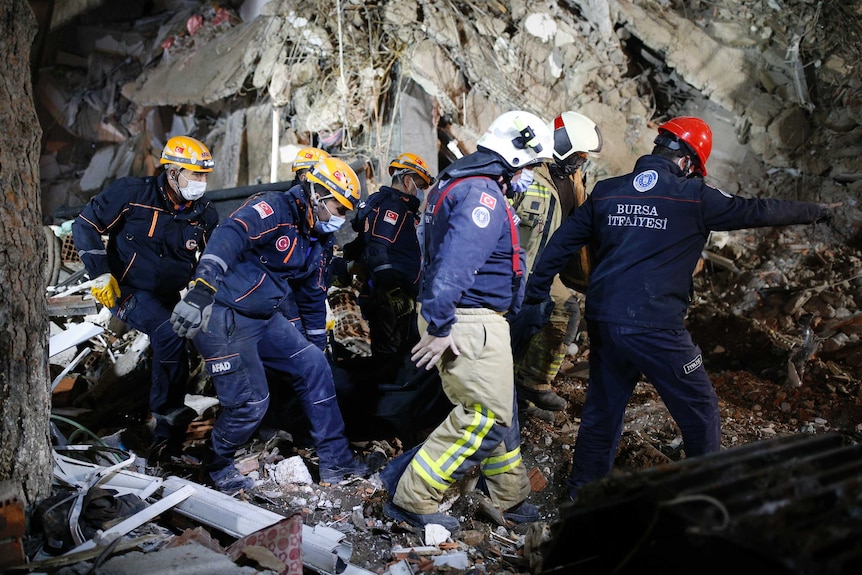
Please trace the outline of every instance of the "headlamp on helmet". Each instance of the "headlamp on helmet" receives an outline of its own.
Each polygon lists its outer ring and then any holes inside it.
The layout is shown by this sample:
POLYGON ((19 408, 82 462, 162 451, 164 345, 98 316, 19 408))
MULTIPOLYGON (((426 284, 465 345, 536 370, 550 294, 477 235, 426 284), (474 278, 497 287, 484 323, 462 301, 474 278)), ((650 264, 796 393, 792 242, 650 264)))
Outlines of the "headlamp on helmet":
POLYGON ((553 139, 545 121, 530 112, 522 111, 511 111, 503 114, 496 118, 477 142, 477 147, 494 152, 501 157, 512 170, 516 170, 529 166, 548 161, 552 159, 553 139))

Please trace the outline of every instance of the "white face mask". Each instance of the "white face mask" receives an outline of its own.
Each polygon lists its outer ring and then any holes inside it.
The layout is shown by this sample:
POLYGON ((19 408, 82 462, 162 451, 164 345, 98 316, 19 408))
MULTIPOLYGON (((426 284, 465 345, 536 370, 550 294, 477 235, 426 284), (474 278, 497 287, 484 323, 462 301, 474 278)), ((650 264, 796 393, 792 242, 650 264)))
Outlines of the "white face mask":
POLYGON ((533 181, 533 171, 528 169, 523 169, 520 173, 519 178, 515 181, 511 183, 512 191, 515 193, 525 193, 530 185, 533 181))
POLYGON ((208 184, 204 181, 191 180, 183 176, 187 180, 187 184, 184 188, 179 185, 179 176, 181 173, 175 178, 175 182, 182 197, 187 201, 194 201, 200 199, 204 194, 208 184))

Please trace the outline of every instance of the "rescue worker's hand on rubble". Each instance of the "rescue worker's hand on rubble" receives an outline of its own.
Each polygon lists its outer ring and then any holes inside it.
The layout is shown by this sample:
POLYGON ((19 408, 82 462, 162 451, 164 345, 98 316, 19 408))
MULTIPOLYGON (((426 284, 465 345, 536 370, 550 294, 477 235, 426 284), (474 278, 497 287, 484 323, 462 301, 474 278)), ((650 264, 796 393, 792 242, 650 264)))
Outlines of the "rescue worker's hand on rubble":
POLYGON ((426 332, 418 343, 411 350, 412 353, 411 360, 420 368, 424 366, 426 370, 431 370, 441 358, 448 349, 456 356, 460 355, 460 351, 457 347, 451 334, 440 337, 434 336, 426 332))
POLYGON ((91 292, 97 301, 106 307, 113 308, 116 303, 116 299, 120 294, 120 290, 117 281, 111 273, 104 273, 93 280, 91 292))
POLYGON ((183 299, 174 308, 171 317, 171 321, 174 331, 181 337, 192 339, 201 331, 205 332, 212 310, 216 290, 203 280, 197 279, 183 299))

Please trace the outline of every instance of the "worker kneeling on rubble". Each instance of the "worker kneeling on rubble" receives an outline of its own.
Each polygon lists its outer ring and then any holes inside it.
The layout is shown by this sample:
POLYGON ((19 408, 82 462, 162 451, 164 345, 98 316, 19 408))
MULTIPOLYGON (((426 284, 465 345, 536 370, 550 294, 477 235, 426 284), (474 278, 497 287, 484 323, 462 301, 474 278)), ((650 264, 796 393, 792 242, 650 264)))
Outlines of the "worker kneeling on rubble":
POLYGON ((438 368, 444 390, 454 407, 446 419, 428 436, 424 443, 393 460, 380 476, 391 497, 383 507, 387 516, 420 527, 430 523, 440 524, 454 532, 460 528, 458 520, 438 511, 444 492, 471 468, 479 464, 487 494, 512 523, 538 520, 538 509, 526 500, 531 490, 521 456, 509 326, 504 315, 507 310, 516 311, 522 299, 525 258, 519 246, 517 225, 505 194, 524 168, 552 160, 553 141, 545 121, 531 113, 515 110, 498 116, 477 143, 478 151, 453 162, 440 175, 440 180, 429 193, 423 219, 424 257, 419 299, 421 340, 412 348, 412 360, 425 369, 438 368))
POLYGON ((548 301, 552 281, 573 254, 583 246, 592 243, 596 259, 586 296, 586 315, 590 345, 590 371, 588 388, 568 482, 568 493, 573 499, 584 484, 602 478, 611 471, 621 434, 626 405, 642 373, 657 390, 681 431, 687 458, 720 450, 720 418, 717 397, 703 364, 702 353, 685 328, 684 319, 693 291, 692 275, 711 231, 807 223, 831 218, 830 208, 821 204, 770 199, 749 199, 730 195, 703 182, 712 145, 712 132, 706 123, 695 117, 676 117, 659 126, 652 153, 638 159, 633 173, 598 182, 589 198, 553 235, 527 283, 525 307, 548 301))
POLYGON ((153 461, 180 452, 188 423, 196 416, 195 411, 184 406, 189 367, 186 342, 173 331, 170 321, 171 311, 193 274, 199 253, 205 246, 218 221, 217 212, 204 198, 207 175, 213 170, 214 164, 208 147, 196 139, 184 135, 169 138, 162 152, 160 162, 166 170, 156 177, 138 178, 129 177, 118 179, 90 201, 72 225, 73 238, 80 257, 94 283, 92 292, 95 298, 126 324, 148 335, 153 356, 149 409, 155 419, 154 439, 148 457, 153 461), (102 239, 103 233, 108 235, 107 248, 102 239))
POLYGON ((227 493, 250 488, 254 481, 240 474, 233 463, 237 448, 249 440, 266 413, 270 398, 265 369, 289 376, 309 420, 320 463, 321 483, 335 483, 352 474, 365 475, 374 470, 350 451, 337 401, 331 371, 322 345, 315 345, 287 318, 285 308, 297 306, 307 334, 325 333, 326 311, 325 271, 332 253, 333 235, 359 198, 359 181, 353 170, 341 159, 323 158, 307 174, 306 178, 286 192, 267 192, 252 197, 219 225, 201 258, 189 291, 173 310, 172 324, 179 335, 194 339, 213 381, 222 408, 212 431, 213 460, 208 464, 209 474, 216 488, 227 493))

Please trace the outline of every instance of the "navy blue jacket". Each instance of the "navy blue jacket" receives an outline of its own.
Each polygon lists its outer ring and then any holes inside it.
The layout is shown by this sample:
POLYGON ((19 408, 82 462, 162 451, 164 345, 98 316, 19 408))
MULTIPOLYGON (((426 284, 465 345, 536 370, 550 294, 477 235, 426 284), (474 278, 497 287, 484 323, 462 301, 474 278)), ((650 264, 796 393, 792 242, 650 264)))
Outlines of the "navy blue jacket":
POLYGON ((370 274, 372 286, 384 290, 400 287, 415 295, 417 290, 421 263, 421 254, 416 232, 419 219, 420 199, 387 186, 383 186, 358 208, 357 216, 352 223, 354 229, 362 237, 356 241, 362 242, 363 250, 360 259, 370 274))
POLYGON ((692 274, 711 231, 810 223, 825 215, 828 209, 819 204, 771 199, 749 199, 728 194, 706 184, 699 178, 685 178, 674 162, 661 156, 647 155, 638 160, 632 173, 598 182, 588 200, 565 221, 552 237, 534 270, 527 285, 526 298, 541 299, 547 296, 554 277, 578 248, 592 241, 595 249, 596 263, 591 275, 586 300, 587 319, 630 325, 667 329, 684 329, 684 318, 693 294, 692 274))
POLYGON ((313 231, 313 218, 302 185, 298 185, 285 192, 266 192, 251 197, 218 226, 201 258, 195 275, 217 288, 216 301, 246 316, 254 318, 268 318, 281 307, 293 308, 289 301, 292 292, 306 332, 326 330, 326 273, 332 253, 333 234, 319 235, 313 231))
POLYGON ((218 221, 218 214, 208 201, 202 199, 181 210, 168 200, 165 190, 167 184, 166 174, 145 178, 127 177, 116 180, 87 204, 73 224, 73 235, 76 248, 91 278, 110 272, 117 280, 124 292, 131 290, 142 290, 164 295, 166 300, 175 301, 180 290, 186 287, 195 269, 198 252, 204 248, 218 221), (100 236, 104 234, 108 235, 107 250, 100 236))
POLYGON ((419 299, 423 316, 429 324, 428 333, 439 337, 448 335, 454 322, 456 308, 486 308, 502 312, 516 312, 523 296, 524 251, 519 248, 517 226, 497 179, 508 169, 489 154, 477 152, 450 165, 429 193, 423 219, 424 263, 419 299), (488 160, 488 165, 476 166, 482 158, 488 160))

